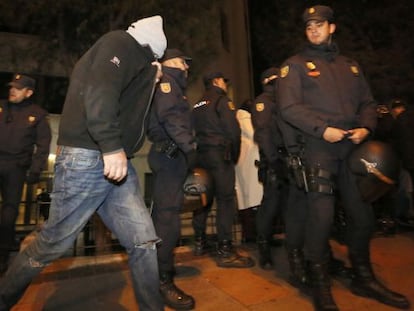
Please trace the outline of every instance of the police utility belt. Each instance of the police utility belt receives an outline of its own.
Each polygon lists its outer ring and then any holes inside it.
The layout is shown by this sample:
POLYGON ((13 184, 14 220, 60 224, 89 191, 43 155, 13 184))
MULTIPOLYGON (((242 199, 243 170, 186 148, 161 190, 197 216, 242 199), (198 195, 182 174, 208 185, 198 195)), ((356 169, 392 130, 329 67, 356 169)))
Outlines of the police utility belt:
POLYGON ((153 143, 154 149, 157 152, 165 154, 168 158, 176 158, 178 154, 178 150, 179 150, 178 146, 174 141, 170 140, 163 140, 165 141, 155 142, 153 143))
POLYGON ((300 157, 291 154, 288 158, 288 166, 291 172, 293 178, 298 188, 302 189, 306 192, 316 192, 330 194, 334 194, 335 182, 335 175, 328 171, 324 169, 317 167, 306 167, 304 166, 300 157))

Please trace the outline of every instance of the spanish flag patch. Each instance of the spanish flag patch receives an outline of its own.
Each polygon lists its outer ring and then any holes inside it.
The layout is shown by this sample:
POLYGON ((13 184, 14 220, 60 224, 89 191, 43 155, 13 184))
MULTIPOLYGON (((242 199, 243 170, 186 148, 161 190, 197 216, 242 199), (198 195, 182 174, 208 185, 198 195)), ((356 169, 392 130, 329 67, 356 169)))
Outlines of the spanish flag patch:
POLYGON ((265 108, 265 107, 264 103, 256 103, 256 111, 258 112, 262 112, 265 108))
POLYGON ((164 82, 166 83, 160 83, 160 88, 163 93, 170 93, 171 91, 171 86, 169 82, 164 82))

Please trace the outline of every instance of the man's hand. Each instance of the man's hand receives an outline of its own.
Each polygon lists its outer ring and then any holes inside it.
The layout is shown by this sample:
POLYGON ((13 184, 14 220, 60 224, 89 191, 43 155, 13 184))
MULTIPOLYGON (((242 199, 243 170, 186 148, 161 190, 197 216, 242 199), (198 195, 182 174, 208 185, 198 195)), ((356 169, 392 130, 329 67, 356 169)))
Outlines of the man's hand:
POLYGON ((160 81, 163 74, 162 71, 162 66, 160 62, 156 61, 155 61, 151 63, 153 66, 157 67, 156 81, 154 82, 158 83, 160 81))
POLYGON ((103 154, 104 168, 104 175, 110 180, 117 182, 121 181, 126 177, 127 173, 127 159, 126 155, 124 151, 108 154, 103 154))
POLYGON ((348 130, 349 135, 348 138, 350 140, 355 144, 359 144, 366 139, 370 132, 368 129, 364 128, 356 128, 354 129, 348 130))
POLYGON ((342 140, 347 136, 349 131, 347 131, 337 128, 331 127, 327 127, 324 132, 323 135, 323 139, 328 142, 333 143, 335 143, 342 140))

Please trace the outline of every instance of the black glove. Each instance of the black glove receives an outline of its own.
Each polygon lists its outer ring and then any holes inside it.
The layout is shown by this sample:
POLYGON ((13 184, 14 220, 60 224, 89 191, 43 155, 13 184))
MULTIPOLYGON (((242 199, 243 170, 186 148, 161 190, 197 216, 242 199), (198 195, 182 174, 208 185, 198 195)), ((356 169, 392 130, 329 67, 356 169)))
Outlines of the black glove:
POLYGON ((40 178, 40 173, 33 172, 29 172, 26 179, 26 183, 29 184, 34 184, 38 182, 39 182, 40 178))
POLYGON ((197 152, 194 150, 192 150, 187 153, 186 154, 187 165, 189 170, 191 170, 195 168, 197 164, 197 152))

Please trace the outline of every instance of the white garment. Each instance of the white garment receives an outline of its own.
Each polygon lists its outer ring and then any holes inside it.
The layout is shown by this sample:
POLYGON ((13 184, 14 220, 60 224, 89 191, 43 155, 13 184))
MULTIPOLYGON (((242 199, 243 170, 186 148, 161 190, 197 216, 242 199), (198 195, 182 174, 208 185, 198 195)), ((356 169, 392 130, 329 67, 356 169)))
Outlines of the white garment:
POLYGON ((258 147, 253 138, 254 130, 251 121, 251 116, 249 112, 239 109, 236 115, 241 128, 241 150, 239 159, 235 167, 236 179, 236 189, 238 205, 238 209, 241 210, 260 205, 263 194, 263 186, 258 180, 258 169, 255 165, 255 160, 259 160, 259 152, 258 147))
POLYGON ((163 20, 161 16, 158 15, 150 17, 141 19, 131 24, 127 30, 126 30, 137 42, 143 46, 148 44, 152 51, 155 55, 154 56, 158 59, 162 57, 167 46, 167 40, 163 30, 163 20))

